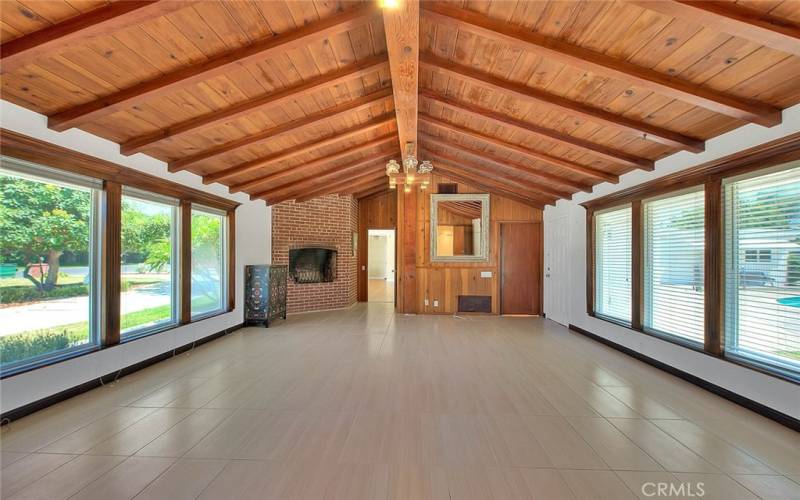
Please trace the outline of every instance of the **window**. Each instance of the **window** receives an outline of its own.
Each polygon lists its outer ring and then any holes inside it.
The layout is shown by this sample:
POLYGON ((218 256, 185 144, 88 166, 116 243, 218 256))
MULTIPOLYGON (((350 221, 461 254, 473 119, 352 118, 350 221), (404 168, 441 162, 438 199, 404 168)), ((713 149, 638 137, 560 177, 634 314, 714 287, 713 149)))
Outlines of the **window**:
POLYGON ((595 213, 595 314, 626 322, 631 322, 631 271, 632 219, 631 206, 595 213))
POLYGON ((670 335, 701 344, 704 338, 704 226, 705 198, 703 189, 689 193, 647 200, 643 204, 644 238, 644 308, 643 327, 661 334, 670 335))
POLYGON ((225 306, 226 290, 226 213, 208 208, 194 207, 192 210, 191 223, 191 311, 193 317, 202 316, 223 310, 225 306))
POLYGON ((137 336, 153 332, 177 322, 177 312, 178 296, 176 274, 178 257, 178 246, 176 242, 177 226, 177 200, 125 188, 122 195, 121 224, 121 261, 120 329, 123 338, 137 336))
POLYGON ((97 318, 99 291, 98 239, 97 232, 101 182, 4 157, 0 166, 0 297, 0 366, 5 373, 30 365, 96 346, 98 338, 97 318))
POLYGON ((724 192, 725 212, 725 353, 795 373, 800 372, 800 256, 800 166, 728 180, 724 192))

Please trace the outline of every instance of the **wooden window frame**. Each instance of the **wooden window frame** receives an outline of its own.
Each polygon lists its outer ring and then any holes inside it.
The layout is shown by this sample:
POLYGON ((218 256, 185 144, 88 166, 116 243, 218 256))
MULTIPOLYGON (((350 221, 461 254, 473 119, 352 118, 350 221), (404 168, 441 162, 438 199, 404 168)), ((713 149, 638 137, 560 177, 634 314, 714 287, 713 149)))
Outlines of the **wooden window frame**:
POLYGON ((736 358, 727 357, 724 351, 723 317, 724 313, 724 232, 723 180, 732 177, 773 167, 800 159, 800 132, 785 137, 608 195, 581 204, 586 210, 586 292, 587 314, 592 317, 684 347, 794 383, 800 383, 800 377, 796 377, 736 358), (705 284, 704 289, 705 311, 704 344, 700 346, 684 341, 678 337, 655 334, 644 329, 642 325, 643 304, 644 300, 642 244, 644 236, 642 220, 642 202, 646 199, 701 187, 705 190, 705 243, 704 262, 705 284), (630 325, 607 319, 596 313, 594 301, 595 291, 595 246, 594 221, 596 212, 630 204, 632 208, 632 320, 630 325))
POLYGON ((102 181, 101 233, 100 240, 102 258, 100 264, 102 278, 99 343, 94 349, 88 349, 40 363, 33 363, 2 373, 4 379, 121 344, 164 333, 184 325, 232 312, 235 308, 235 212, 240 203, 214 195, 126 167, 11 131, 0 128, 0 147, 4 156, 90 177, 102 181), (165 328, 123 340, 120 335, 121 251, 121 200, 124 185, 174 198, 179 200, 179 226, 178 236, 180 261, 178 267, 179 321, 165 328), (190 312, 191 290, 191 212, 193 203, 225 211, 227 226, 226 257, 227 301, 221 311, 193 319, 190 312))

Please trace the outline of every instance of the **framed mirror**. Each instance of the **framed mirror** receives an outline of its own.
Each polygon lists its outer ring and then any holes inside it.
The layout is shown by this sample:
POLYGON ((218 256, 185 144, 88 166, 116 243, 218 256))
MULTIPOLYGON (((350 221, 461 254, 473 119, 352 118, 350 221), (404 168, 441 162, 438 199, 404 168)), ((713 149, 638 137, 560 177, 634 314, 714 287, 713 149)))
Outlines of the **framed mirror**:
POLYGON ((432 194, 430 211, 431 217, 431 261, 438 262, 471 262, 488 260, 489 248, 489 221, 490 199, 489 194, 432 194))

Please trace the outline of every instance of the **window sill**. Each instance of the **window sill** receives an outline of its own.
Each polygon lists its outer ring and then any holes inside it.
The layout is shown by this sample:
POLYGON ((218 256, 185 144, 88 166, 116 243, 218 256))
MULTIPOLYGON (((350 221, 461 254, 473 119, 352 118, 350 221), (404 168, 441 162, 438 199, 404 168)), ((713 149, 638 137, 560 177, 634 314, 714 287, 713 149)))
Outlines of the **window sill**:
POLYGON ((703 345, 699 344, 680 338, 644 329, 635 329, 628 323, 601 315, 593 312, 589 316, 624 328, 633 332, 640 333, 656 339, 689 349, 695 352, 770 376, 785 381, 798 385, 800 385, 800 374, 793 374, 780 369, 773 368, 753 360, 732 354, 723 353, 720 357, 705 351, 703 345))
POLYGON ((0 380, 29 372, 37 369, 58 364, 62 362, 70 360, 89 354, 96 352, 104 348, 98 344, 91 344, 89 345, 67 350, 59 354, 55 354, 51 356, 47 356, 40 359, 25 364, 9 368, 4 368, 0 374, 0 380))

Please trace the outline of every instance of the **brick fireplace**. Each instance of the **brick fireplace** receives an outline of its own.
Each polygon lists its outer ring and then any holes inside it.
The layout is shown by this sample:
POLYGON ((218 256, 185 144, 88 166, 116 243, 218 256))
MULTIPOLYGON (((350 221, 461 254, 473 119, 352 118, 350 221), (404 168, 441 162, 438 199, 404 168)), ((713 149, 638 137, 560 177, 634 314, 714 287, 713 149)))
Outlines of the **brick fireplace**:
POLYGON ((353 252, 353 233, 358 231, 358 202, 350 196, 329 195, 301 203, 285 202, 272 206, 272 264, 289 265, 289 250, 307 247, 320 247, 331 248, 337 250, 335 280, 331 282, 305 283, 295 283, 291 277, 288 284, 288 312, 293 313, 349 307, 356 302, 357 282, 357 259, 353 252))

